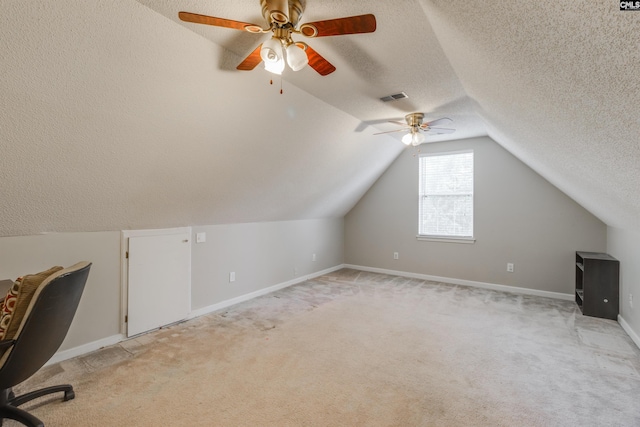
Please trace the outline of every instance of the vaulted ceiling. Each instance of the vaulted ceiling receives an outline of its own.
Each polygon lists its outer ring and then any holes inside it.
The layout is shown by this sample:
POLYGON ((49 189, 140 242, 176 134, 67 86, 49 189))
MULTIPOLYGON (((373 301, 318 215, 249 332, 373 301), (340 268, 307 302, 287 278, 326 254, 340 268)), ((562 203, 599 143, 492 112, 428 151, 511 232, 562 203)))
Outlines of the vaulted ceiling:
POLYGON ((612 227, 640 229, 640 121, 638 114, 640 49, 635 37, 640 29, 640 11, 620 11, 618 1, 501 2, 442 0, 411 0, 367 2, 308 0, 302 22, 373 13, 378 20, 375 33, 304 40, 338 69, 324 78, 309 68, 277 78, 259 67, 247 73, 234 69, 267 36, 183 22, 177 18, 179 10, 262 24, 259 0, 152 0, 29 2, 10 0, 3 3, 0 18, 0 214, 0 236, 57 231, 95 231, 344 216, 404 148, 397 134, 373 135, 395 127, 387 122, 418 110, 431 119, 448 116, 456 133, 428 138, 432 141, 488 135, 612 227), (379 97, 404 91, 408 98, 383 104, 379 97))

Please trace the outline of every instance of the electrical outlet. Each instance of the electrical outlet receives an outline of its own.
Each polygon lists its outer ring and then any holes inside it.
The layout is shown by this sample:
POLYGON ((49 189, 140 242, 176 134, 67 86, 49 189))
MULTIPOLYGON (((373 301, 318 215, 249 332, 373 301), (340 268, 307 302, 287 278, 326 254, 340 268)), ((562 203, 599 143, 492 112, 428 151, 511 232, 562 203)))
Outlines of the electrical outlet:
POLYGON ((230 272, 229 275, 229 282, 234 282, 236 279, 235 272, 230 272))
POLYGON ((629 297, 629 304, 632 309, 633 307, 633 296, 630 292, 629 297))
POLYGON ((314 254, 316 253, 312 254, 312 261, 315 262, 316 260, 316 254, 314 254))
POLYGON ((514 272, 514 264, 512 263, 507 263, 507 272, 514 272))
POLYGON ((399 258, 399 254, 398 252, 394 252, 393 254, 393 258, 394 260, 398 260, 399 258))
POLYGON ((202 243, 206 242, 206 232, 200 232, 196 233, 196 243, 202 243))

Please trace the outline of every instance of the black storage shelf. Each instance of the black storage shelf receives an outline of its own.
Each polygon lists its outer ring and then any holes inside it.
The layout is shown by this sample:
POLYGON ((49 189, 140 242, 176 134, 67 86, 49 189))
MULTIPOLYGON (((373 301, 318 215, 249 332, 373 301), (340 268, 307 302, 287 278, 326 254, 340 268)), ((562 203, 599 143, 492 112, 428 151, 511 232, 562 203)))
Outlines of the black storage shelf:
POLYGON ((575 300, 584 315, 616 320, 619 312, 619 261, 607 254, 601 253, 576 251, 575 300))

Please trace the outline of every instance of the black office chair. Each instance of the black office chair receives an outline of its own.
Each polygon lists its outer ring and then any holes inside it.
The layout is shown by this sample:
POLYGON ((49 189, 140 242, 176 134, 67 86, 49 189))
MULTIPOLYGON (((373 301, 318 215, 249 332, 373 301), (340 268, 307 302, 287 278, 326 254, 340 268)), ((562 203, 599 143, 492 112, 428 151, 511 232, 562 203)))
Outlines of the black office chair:
MULTIPOLYGON (((24 315, 14 336, 0 341, 0 427, 3 419, 12 419, 28 426, 43 427, 44 423, 34 416, 17 407, 36 398, 56 392, 64 392, 64 401, 72 400, 75 396, 72 385, 63 385, 48 387, 18 396, 14 395, 12 388, 30 377, 42 367, 57 351, 65 338, 78 306, 91 266, 90 262, 80 262, 68 268, 60 270, 46 278, 36 289, 26 308, 24 315)), ((18 299, 17 304, 22 303, 18 299)))

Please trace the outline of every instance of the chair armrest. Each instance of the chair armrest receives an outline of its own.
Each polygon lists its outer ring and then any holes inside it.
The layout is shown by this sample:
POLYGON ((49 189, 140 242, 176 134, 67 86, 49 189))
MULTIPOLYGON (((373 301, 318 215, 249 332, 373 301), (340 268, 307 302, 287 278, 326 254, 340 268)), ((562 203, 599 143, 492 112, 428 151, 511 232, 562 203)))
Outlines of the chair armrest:
POLYGON ((16 340, 10 339, 12 340, 4 340, 0 341, 0 351, 10 347, 14 345, 15 341, 16 340))

